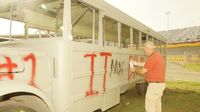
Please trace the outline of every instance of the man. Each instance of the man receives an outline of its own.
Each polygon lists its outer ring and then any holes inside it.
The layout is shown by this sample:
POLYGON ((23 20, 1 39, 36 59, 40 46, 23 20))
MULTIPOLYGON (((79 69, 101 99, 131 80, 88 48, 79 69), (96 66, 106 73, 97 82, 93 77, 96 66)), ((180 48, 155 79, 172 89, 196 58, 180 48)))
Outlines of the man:
MULTIPOLYGON (((133 71, 131 72, 136 72, 143 75, 146 74, 145 80, 148 82, 147 93, 146 91, 145 102, 145 108, 146 112, 160 112, 162 111, 161 106, 161 98, 163 94, 163 92, 166 86, 165 81, 165 64, 164 60, 162 56, 159 52, 155 51, 155 47, 156 48, 153 42, 148 41, 148 42, 145 43, 143 49, 145 53, 148 57, 145 63, 144 67, 141 68, 137 67, 130 69, 133 71)), ((133 63, 135 63, 134 61, 133 63)))

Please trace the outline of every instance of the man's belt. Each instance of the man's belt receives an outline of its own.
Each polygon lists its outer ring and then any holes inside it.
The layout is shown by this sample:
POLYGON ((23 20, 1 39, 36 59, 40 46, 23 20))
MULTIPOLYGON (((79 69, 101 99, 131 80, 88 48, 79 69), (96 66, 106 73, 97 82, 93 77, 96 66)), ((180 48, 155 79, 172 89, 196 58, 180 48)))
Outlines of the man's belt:
POLYGON ((164 81, 146 81, 149 83, 164 83, 164 81))

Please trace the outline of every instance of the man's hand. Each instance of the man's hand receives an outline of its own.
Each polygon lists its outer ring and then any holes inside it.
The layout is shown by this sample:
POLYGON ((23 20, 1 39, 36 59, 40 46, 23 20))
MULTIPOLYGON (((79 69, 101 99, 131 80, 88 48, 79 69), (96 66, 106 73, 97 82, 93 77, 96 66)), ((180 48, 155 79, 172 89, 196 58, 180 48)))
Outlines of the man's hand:
POLYGON ((130 66, 132 64, 134 66, 144 67, 144 64, 146 63, 142 62, 136 62, 135 60, 131 59, 130 62, 130 66))
POLYGON ((129 63, 130 64, 130 68, 131 72, 136 72, 136 68, 134 66, 135 62, 132 58, 129 63))

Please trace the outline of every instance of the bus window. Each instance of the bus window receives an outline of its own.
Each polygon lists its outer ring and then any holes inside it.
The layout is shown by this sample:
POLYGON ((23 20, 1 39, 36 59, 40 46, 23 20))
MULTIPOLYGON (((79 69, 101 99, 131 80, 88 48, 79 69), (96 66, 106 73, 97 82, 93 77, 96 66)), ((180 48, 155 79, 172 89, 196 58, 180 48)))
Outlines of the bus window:
POLYGON ((161 54, 161 47, 158 39, 155 38, 154 41, 154 43, 156 46, 157 51, 160 51, 161 54))
POLYGON ((84 42, 88 43, 92 43, 93 40, 96 45, 98 42, 98 15, 99 17, 98 11, 90 7, 85 5, 86 4, 81 3, 77 0, 73 0, 72 3, 72 31, 73 41, 84 42), (94 41, 93 39, 94 37, 94 41))
POLYGON ((161 54, 163 54, 162 49, 162 44, 160 40, 157 40, 157 45, 159 48, 161 54))
POLYGON ((128 48, 128 47, 130 44, 130 27, 126 25, 122 24, 121 29, 121 47, 124 48, 128 48))
POLYGON ((104 17, 104 44, 103 42, 104 46, 112 46, 117 47, 118 43, 118 22, 110 18, 106 17, 104 17))
POLYGON ((134 48, 139 49, 139 31, 135 29, 133 29, 133 44, 134 48))
POLYGON ((41 38, 50 37, 55 37, 60 36, 62 35, 63 13, 63 1, 61 0, 56 0, 52 1, 46 0, 41 0, 37 1, 33 0, 21 0, 11 4, 7 2, 2 5, 1 3, 0 6, 1 7, 0 11, 0 20, 8 21, 3 24, 0 27, 8 28, 6 32, 9 32, 9 33, 1 32, 1 36, 3 34, 8 37, 10 33, 11 34, 12 38, 16 38, 20 39, 27 38, 34 38, 43 37, 41 38), (12 24, 11 28, 12 30, 10 31, 10 20, 8 19, 12 19, 12 24), (10 17, 10 14, 12 14, 12 17, 10 17), (5 26, 5 25, 9 25, 9 26, 5 26))
POLYGON ((154 40, 152 36, 149 36, 148 39, 148 41, 153 41, 154 40))
POLYGON ((159 44, 159 40, 155 39, 154 38, 154 43, 157 47, 159 44))
POLYGON ((142 33, 142 44, 144 44, 147 40, 146 41, 147 37, 146 39, 146 34, 142 33))

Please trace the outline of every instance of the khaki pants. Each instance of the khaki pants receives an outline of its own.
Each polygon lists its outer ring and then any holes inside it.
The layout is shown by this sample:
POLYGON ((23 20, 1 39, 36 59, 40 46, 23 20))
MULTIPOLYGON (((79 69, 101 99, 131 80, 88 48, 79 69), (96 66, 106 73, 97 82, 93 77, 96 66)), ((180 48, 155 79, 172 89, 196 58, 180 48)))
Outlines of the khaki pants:
POLYGON ((146 112, 160 112, 162 111, 161 98, 163 94, 164 88, 165 90, 166 84, 164 83, 149 83, 148 87, 147 88, 147 92, 145 98, 146 96, 145 101, 145 108, 146 112))

